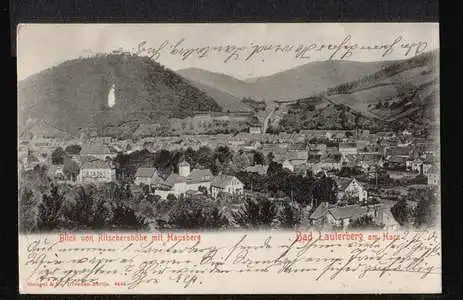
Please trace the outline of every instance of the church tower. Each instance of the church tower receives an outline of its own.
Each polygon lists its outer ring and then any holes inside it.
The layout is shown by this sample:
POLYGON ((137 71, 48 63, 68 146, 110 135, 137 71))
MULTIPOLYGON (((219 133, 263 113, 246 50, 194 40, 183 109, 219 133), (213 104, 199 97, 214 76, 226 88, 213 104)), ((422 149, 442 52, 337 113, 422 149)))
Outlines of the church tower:
POLYGON ((183 177, 188 177, 190 173, 190 164, 188 162, 184 161, 183 161, 179 164, 178 169, 179 167, 179 175, 183 177))

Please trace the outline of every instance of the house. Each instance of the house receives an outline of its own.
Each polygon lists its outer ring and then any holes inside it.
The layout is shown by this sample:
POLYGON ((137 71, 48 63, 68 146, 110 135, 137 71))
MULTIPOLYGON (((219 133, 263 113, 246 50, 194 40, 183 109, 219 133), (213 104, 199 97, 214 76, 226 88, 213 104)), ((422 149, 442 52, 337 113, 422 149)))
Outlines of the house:
POLYGON ((317 174, 322 171, 340 170, 342 167, 342 160, 339 156, 335 156, 329 155, 331 156, 319 157, 320 158, 315 157, 309 160, 307 164, 311 170, 313 174, 317 174))
POLYGON ((289 160, 285 160, 282 164, 282 168, 287 169, 292 172, 294 171, 294 165, 292 164, 291 163, 289 160))
POLYGON ((259 127, 249 127, 249 133, 252 134, 261 134, 261 128, 259 127))
MULTIPOLYGON (((326 144, 309 144, 308 148, 311 153, 316 154, 322 155, 326 153, 327 149, 327 148, 326 144)), ((337 149, 336 150, 337 152, 337 149)))
POLYGON ((105 160, 107 156, 112 159, 116 157, 117 156, 117 152, 113 148, 108 146, 104 144, 84 144, 80 153, 81 156, 90 156, 95 157, 101 160, 105 160))
POLYGON ((256 173, 260 175, 267 175, 268 165, 253 165, 255 166, 250 166, 245 169, 246 172, 255 173, 256 173))
POLYGON ((434 165, 430 162, 423 162, 422 167, 422 174, 426 176, 428 176, 431 172, 433 169, 434 165))
POLYGON ((116 180, 116 176, 115 169, 111 164, 106 161, 98 159, 89 159, 82 163, 80 167, 80 172, 77 177, 77 181, 81 182, 102 183, 114 181, 116 180))
POLYGON ((406 169, 409 171, 415 172, 416 173, 421 174, 422 172, 423 161, 422 160, 418 158, 419 159, 411 160, 407 160, 406 163, 406 169))
POLYGON ((194 169, 186 178, 186 180, 187 188, 192 191, 199 191, 201 187, 206 188, 206 190, 210 190, 211 179, 212 181, 213 176, 212 172, 208 169, 194 169))
POLYGON ((357 152, 357 147, 356 143, 340 143, 339 146, 339 151, 343 156, 348 155, 356 155, 358 151, 357 152))
POLYGON ((379 153, 375 152, 371 152, 365 153, 367 152, 358 153, 356 157, 356 165, 360 167, 366 172, 373 170, 378 166, 382 167, 383 166, 383 162, 382 157, 379 153))
POLYGON ((387 157, 386 161, 387 163, 387 167, 390 169, 400 169, 405 170, 406 168, 406 164, 409 159, 409 157, 405 156, 390 156, 392 157, 387 157))
MULTIPOLYGON (((165 181, 165 183, 166 189, 159 189, 160 190, 166 190, 166 193, 163 193, 159 194, 163 199, 164 197, 162 196, 166 196, 169 194, 175 194, 173 195, 178 196, 181 194, 185 193, 188 189, 186 182, 186 178, 175 173, 172 173, 165 181)), ((155 193, 157 194, 158 188, 155 193)))
POLYGON ((355 202, 365 203, 368 198, 368 194, 366 188, 354 178, 334 177, 336 183, 338 188, 338 201, 345 201, 349 202, 349 200, 355 200, 355 202))
POLYGON ((212 181, 210 185, 211 189, 211 193, 212 197, 216 198, 217 197, 219 193, 242 194, 244 193, 244 186, 242 182, 235 177, 230 175, 220 175, 215 177, 212 181))
POLYGON ((145 184, 146 185, 152 185, 159 182, 160 178, 162 180, 159 175, 156 169, 155 168, 139 167, 136 172, 134 183, 137 185, 145 184))
POLYGON ((60 180, 64 180, 65 178, 65 176, 63 170, 63 165, 49 165, 48 167, 47 174, 49 178, 60 180))
POLYGON ((394 146, 385 148, 385 156, 392 156, 409 157, 413 151, 413 150, 412 146, 408 145, 406 146, 394 146))
POLYGON ((321 202, 314 211, 309 217, 310 223, 318 227, 323 227, 326 223, 326 216, 328 212, 329 208, 331 208, 335 207, 334 205, 330 204, 327 202, 321 202))
POLYGON ((373 205, 369 206, 356 204, 352 205, 342 206, 333 205, 326 202, 322 202, 309 217, 311 224, 318 227, 331 226, 346 228, 350 225, 351 222, 364 216, 370 216, 373 218, 374 222, 378 224, 382 223, 382 211, 380 205, 373 205))
POLYGON ((306 150, 302 150, 297 151, 288 151, 286 154, 286 158, 293 166, 303 164, 307 162, 308 158, 308 151, 306 150))
POLYGON ((353 221, 365 216, 371 216, 376 224, 378 222, 377 218, 380 217, 381 213, 382 213, 379 205, 371 206, 362 206, 358 204, 353 204, 355 205, 341 206, 343 207, 337 206, 328 210, 326 217, 326 222, 331 225, 338 227, 347 228, 351 223, 353 221))
POLYGON ((203 188, 207 191, 209 190, 213 176, 212 172, 208 169, 195 169, 190 172, 190 164, 183 160, 178 166, 179 173, 171 173, 166 180, 162 182, 158 180, 158 187, 154 193, 158 195, 162 198, 166 198, 168 194, 172 194, 178 196, 187 192, 200 191, 201 188, 203 188))
POLYGON ((430 185, 439 185, 440 183, 440 175, 438 169, 434 166, 428 170, 426 177, 427 175, 427 184, 430 185))

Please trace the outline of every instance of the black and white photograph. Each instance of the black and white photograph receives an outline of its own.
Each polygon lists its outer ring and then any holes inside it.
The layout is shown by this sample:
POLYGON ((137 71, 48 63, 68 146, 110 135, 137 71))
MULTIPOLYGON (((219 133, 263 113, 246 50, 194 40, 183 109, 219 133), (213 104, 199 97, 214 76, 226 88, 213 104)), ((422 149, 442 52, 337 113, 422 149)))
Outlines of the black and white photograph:
POLYGON ((440 225, 439 49, 438 24, 314 24, 117 24, 20 24, 17 29, 18 85, 18 192, 20 233, 79 232, 84 231, 241 230, 393 230, 432 228, 440 225))

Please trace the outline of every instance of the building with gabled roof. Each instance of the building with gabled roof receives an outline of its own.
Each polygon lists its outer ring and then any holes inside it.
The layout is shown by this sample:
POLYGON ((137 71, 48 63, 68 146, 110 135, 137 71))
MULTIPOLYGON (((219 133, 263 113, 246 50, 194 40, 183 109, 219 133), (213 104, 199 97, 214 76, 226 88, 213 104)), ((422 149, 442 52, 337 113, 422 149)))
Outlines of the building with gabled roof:
POLYGON ((380 204, 372 205, 360 205, 358 204, 342 206, 330 204, 326 202, 322 202, 309 217, 311 224, 318 227, 323 226, 333 226, 347 228, 351 222, 365 216, 370 216, 376 224, 383 224, 383 210, 380 204))
POLYGON ((255 173, 259 174, 260 175, 266 175, 268 170, 268 165, 253 165, 255 166, 250 166, 246 168, 245 169, 246 172, 255 173))
POLYGON ((338 149, 339 151, 343 156, 348 155, 356 155, 358 152, 356 143, 340 143, 338 149))
POLYGON ((134 183, 137 185, 144 184, 152 186, 153 185, 157 185, 162 184, 165 182, 164 181, 158 172, 156 168, 150 167, 139 167, 136 172, 134 183))
POLYGON ((112 159, 117 156, 117 151, 111 147, 107 145, 99 143, 91 143, 89 144, 84 144, 82 147, 80 154, 82 156, 90 156, 95 157, 101 160, 105 160, 107 156, 108 157, 112 159))
POLYGON ((183 161, 178 164, 179 173, 171 173, 165 181, 159 180, 157 181, 159 182, 155 193, 163 198, 165 198, 168 194, 172 194, 178 196, 187 192, 188 191, 199 191, 202 187, 208 192, 210 188, 210 184, 212 180, 213 176, 212 172, 208 169, 193 169, 190 173, 190 165, 187 161, 183 161))
POLYGON ((85 161, 81 162, 79 175, 77 177, 77 181, 81 182, 102 183, 114 181, 116 180, 116 174, 115 169, 112 164, 107 161, 94 158, 87 158, 85 161))
POLYGON ((234 176, 228 175, 219 175, 215 177, 214 178, 210 185, 211 189, 211 193, 212 197, 216 198, 217 197, 219 193, 240 194, 244 194, 244 187, 243 183, 234 176))
POLYGON ((337 196, 339 201, 344 202, 344 201, 348 202, 351 200, 355 200, 361 203, 366 203, 368 198, 368 194, 366 189, 362 183, 358 182, 355 178, 337 177, 333 177, 337 185, 338 191, 337 196))

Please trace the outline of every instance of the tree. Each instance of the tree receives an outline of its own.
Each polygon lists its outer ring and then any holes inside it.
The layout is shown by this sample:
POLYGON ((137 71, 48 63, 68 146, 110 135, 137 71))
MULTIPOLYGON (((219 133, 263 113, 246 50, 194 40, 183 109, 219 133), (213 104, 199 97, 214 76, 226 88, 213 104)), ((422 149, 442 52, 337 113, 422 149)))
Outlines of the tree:
POLYGON ((267 175, 270 176, 277 174, 281 174, 283 171, 283 169, 282 164, 275 162, 272 161, 269 165, 268 169, 267 170, 267 175))
POLYGON ((358 218, 349 223, 349 227, 354 229, 379 229, 383 227, 375 223, 373 217, 369 215, 365 215, 363 216, 358 218))
POLYGON ((184 153, 184 157, 185 161, 187 161, 192 167, 196 165, 197 161, 196 156, 196 152, 190 147, 188 147, 184 153))
POLYGON ((289 203, 290 202, 285 202, 282 210, 278 216, 278 219, 282 227, 287 228, 292 228, 300 222, 300 215, 298 209, 294 206, 289 203))
POLYGON ((256 200, 249 198, 247 198, 244 205, 239 212, 233 214, 235 221, 242 226, 249 227, 270 226, 275 218, 277 213, 274 203, 266 198, 261 198, 256 200))
POLYGON ((199 186, 198 189, 198 191, 202 192, 203 194, 208 195, 208 190, 206 186, 199 186))
POLYGON ((169 193, 166 198, 168 201, 173 201, 177 200, 177 198, 174 194, 170 193, 169 193))
POLYGON ((209 167, 213 165, 213 154, 212 150, 208 147, 207 146, 203 146, 199 148, 196 154, 197 158, 197 164, 198 162, 201 166, 208 167, 209 167))
POLYGON ((260 223, 263 225, 271 225, 276 216, 277 212, 276 208, 273 202, 269 200, 266 198, 261 198, 259 202, 259 215, 260 223))
POLYGON ((36 230, 37 226, 37 202, 35 199, 33 191, 29 188, 22 185, 21 185, 19 196, 20 194, 19 205, 19 222, 20 229, 19 227, 20 232, 30 232, 36 230))
POLYGON ((264 155, 260 152, 256 151, 253 151, 254 156, 253 160, 255 165, 264 165, 265 163, 265 159, 264 155))
POLYGON ((216 148, 214 152, 214 159, 217 159, 220 164, 224 164, 228 163, 231 159, 232 154, 230 150, 227 146, 220 146, 216 148))
POLYGON ((324 176, 316 180, 313 191, 313 196, 315 203, 315 207, 317 207, 320 202, 325 201, 329 203, 333 204, 337 202, 337 194, 336 196, 337 187, 336 183, 333 179, 329 177, 324 176))
POLYGON ((395 219, 401 226, 405 225, 409 223, 409 217, 410 211, 407 204, 406 199, 402 198, 391 208, 391 212, 395 219))
POLYGON ((117 205, 114 210, 114 214, 112 220, 112 225, 116 228, 124 230, 133 230, 142 229, 144 226, 144 218, 136 215, 134 210, 126 205, 117 205))
POLYGON ((222 227, 228 225, 228 222, 221 213, 218 207, 216 206, 211 206, 213 207, 209 207, 206 211, 204 211, 206 217, 203 226, 204 229, 217 229, 222 227))
POLYGON ((73 160, 67 156, 65 156, 64 159, 63 172, 66 177, 67 178, 73 180, 71 181, 75 181, 77 177, 80 172, 80 168, 78 164, 73 160))
POLYGON ((233 214, 233 217, 238 224, 242 226, 249 227, 254 227, 258 225, 259 225, 259 207, 255 200, 250 198, 247 198, 245 202, 243 207, 237 212, 233 214))
POLYGON ((54 185, 51 186, 50 194, 43 194, 41 203, 39 205, 38 229, 40 230, 49 231, 54 230, 59 228, 60 222, 60 211, 62 207, 64 196, 58 191, 58 187, 54 185))
POLYGON ((68 154, 73 155, 77 155, 81 153, 82 147, 79 145, 68 145, 65 149, 64 151, 68 154))
POLYGON ((110 228, 112 217, 113 219, 112 209, 111 204, 104 200, 100 198, 101 199, 96 199, 93 210, 94 211, 92 221, 91 228, 95 230, 98 230, 110 228))
POLYGON ((267 162, 269 165, 272 161, 273 163, 273 160, 275 157, 273 153, 274 152, 269 152, 267 155, 267 162))
POLYGON ((419 196, 419 201, 416 207, 415 212, 415 227, 425 227, 433 225, 435 221, 437 212, 436 209, 437 205, 436 204, 437 200, 432 190, 427 190, 424 194, 419 196))
POLYGON ((342 167, 338 174, 338 176, 343 177, 354 177, 362 174, 363 173, 360 167, 352 167, 354 168, 343 166, 345 167, 342 167))
POLYGON ((69 203, 64 208, 64 216, 70 221, 70 225, 75 228, 80 229, 88 229, 92 228, 92 218, 94 213, 92 209, 94 202, 93 192, 90 187, 84 188, 86 187, 80 186, 76 192, 75 199, 69 203))
POLYGON ((154 162, 156 167, 161 169, 165 169, 168 167, 169 167, 171 160, 171 155, 170 151, 163 149, 161 151, 157 152, 156 153, 154 162))
POLYGON ((64 158, 66 154, 62 147, 58 147, 53 151, 51 156, 52 158, 52 164, 59 165, 63 164, 64 162, 64 158))

